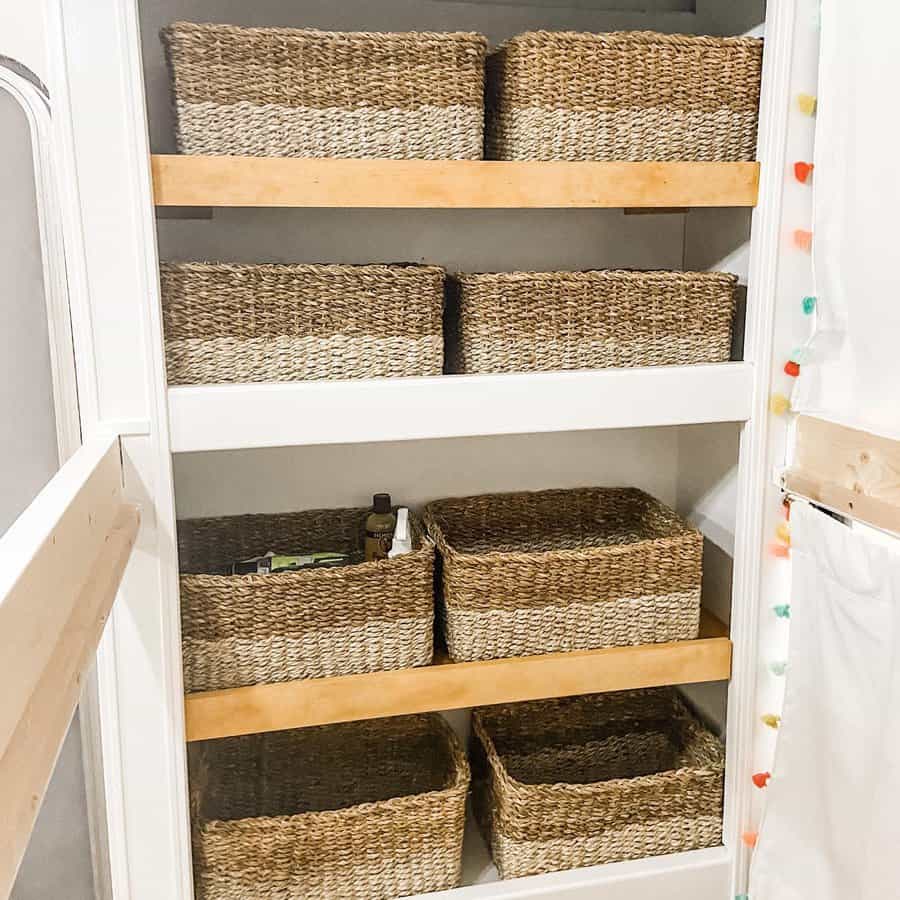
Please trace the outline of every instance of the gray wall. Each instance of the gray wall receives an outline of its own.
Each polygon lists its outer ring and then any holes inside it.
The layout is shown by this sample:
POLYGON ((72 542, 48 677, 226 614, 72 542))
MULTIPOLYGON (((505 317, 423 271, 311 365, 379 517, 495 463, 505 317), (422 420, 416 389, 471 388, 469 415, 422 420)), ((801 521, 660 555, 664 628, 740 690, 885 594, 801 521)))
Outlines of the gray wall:
MULTIPOLYGON (((0 400, 0 514, 0 533, 4 532, 58 469, 58 459, 46 314, 29 127, 23 111, 11 96, 0 90, 0 133, 5 137, 0 162, 0 196, 4 200, 0 220, 0 400)), ((79 730, 76 719, 69 731, 12 895, 13 900, 93 900, 93 880, 79 730)))

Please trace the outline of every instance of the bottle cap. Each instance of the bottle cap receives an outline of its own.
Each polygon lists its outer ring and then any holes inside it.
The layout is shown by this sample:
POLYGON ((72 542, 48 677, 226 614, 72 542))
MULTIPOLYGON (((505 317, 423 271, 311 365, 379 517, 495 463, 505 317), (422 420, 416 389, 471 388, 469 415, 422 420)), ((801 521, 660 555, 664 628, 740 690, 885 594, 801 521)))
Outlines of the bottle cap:
POLYGON ((391 498, 389 493, 378 493, 373 496, 373 512, 380 514, 391 513, 391 498))

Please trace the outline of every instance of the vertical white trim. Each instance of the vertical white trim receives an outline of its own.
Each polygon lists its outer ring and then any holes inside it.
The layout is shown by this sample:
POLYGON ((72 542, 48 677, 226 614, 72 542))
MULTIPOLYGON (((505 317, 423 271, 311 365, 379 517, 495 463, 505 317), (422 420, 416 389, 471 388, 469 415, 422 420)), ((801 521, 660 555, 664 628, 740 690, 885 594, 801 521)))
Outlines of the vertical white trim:
POLYGON ((768 400, 770 391, 778 264, 782 237, 782 197, 786 166, 786 152, 796 0, 768 0, 758 151, 761 168, 759 203, 753 215, 749 267, 745 359, 753 361, 755 373, 753 408, 750 420, 743 426, 740 444, 740 468, 736 519, 732 625, 734 649, 732 682, 729 687, 726 780, 725 841, 732 848, 735 862, 732 895, 746 892, 750 850, 741 843, 741 835, 749 822, 752 798, 753 741, 757 723, 756 692, 759 665, 758 630, 766 503, 771 502, 768 400))
POLYGON ((72 309, 83 423, 86 435, 114 421, 148 421, 150 434, 122 438, 127 496, 143 507, 142 529, 101 647, 96 670, 108 826, 111 897, 115 900, 189 900, 192 890, 183 718, 174 515, 155 240, 137 10, 135 0, 47 0, 47 11, 56 149, 66 189, 62 198, 71 282, 84 287, 72 309))

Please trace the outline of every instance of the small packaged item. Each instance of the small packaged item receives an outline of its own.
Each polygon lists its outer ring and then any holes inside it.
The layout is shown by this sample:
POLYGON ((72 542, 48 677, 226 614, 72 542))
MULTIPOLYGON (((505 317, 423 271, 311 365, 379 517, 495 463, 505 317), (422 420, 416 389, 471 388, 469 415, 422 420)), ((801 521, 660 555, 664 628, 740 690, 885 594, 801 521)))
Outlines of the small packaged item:
POLYGON ((318 552, 300 555, 277 554, 273 551, 269 551, 265 555, 235 562, 231 566, 230 574, 235 575, 258 574, 272 574, 306 569, 349 565, 353 560, 349 554, 336 552, 318 552))

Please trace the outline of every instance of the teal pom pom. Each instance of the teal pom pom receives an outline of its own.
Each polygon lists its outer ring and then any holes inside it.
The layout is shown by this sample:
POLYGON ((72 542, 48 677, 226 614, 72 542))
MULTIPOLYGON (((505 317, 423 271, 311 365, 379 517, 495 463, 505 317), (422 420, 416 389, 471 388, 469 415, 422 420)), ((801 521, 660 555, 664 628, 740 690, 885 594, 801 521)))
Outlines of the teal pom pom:
POLYGON ((791 608, 790 604, 782 604, 773 606, 773 611, 778 618, 789 619, 791 616, 791 608))
POLYGON ((789 359, 799 365, 801 365, 808 360, 808 348, 800 346, 793 349, 790 354, 789 359))
POLYGON ((739 894, 735 896, 735 900, 749 900, 749 895, 747 894, 739 894))
POLYGON ((787 663, 783 661, 773 661, 769 666, 770 671, 777 677, 782 677, 785 675, 787 668, 787 663))
POLYGON ((817 300, 816 296, 807 296, 803 298, 802 307, 804 314, 811 315, 815 309, 817 300))

